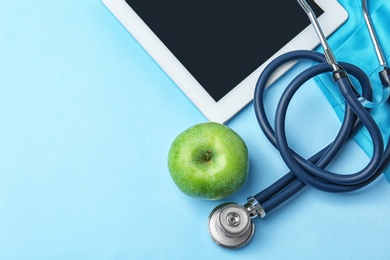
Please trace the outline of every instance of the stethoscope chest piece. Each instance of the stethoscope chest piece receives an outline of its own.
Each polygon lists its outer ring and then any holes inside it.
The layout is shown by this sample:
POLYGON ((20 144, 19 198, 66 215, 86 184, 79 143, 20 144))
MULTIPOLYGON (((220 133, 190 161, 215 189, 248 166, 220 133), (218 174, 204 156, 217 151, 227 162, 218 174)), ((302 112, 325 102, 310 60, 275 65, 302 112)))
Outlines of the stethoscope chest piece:
POLYGON ((239 248, 245 245, 252 239, 254 232, 255 228, 251 218, 248 211, 243 207, 235 203, 224 203, 215 208, 210 214, 208 226, 210 235, 214 242, 223 247, 233 249, 239 248))

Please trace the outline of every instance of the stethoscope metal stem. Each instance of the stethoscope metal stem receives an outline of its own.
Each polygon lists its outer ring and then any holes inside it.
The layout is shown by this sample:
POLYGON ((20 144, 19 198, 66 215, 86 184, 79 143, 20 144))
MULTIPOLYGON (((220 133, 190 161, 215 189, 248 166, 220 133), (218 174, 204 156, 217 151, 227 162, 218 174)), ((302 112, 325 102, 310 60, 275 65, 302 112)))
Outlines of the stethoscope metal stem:
POLYGON ((368 9, 367 0, 362 0, 363 17, 364 17, 368 30, 376 52, 379 62, 382 67, 387 68, 387 64, 382 50, 380 45, 370 17, 368 9))
POLYGON ((312 9, 306 1, 307 0, 298 0, 298 2, 301 6, 308 16, 313 26, 323 48, 326 59, 329 65, 332 67, 333 71, 337 71, 340 70, 340 66, 338 65, 334 55, 326 39, 326 37, 322 30, 317 18, 312 9))
MULTIPOLYGON (((366 21, 369 32, 377 54, 378 58, 383 69, 379 74, 383 86, 381 98, 379 101, 374 101, 368 100, 364 98, 360 95, 359 100, 363 106, 369 108, 373 108, 381 104, 386 101, 389 97, 390 93, 390 83, 388 77, 390 73, 390 69, 387 67, 385 59, 378 41, 367 10, 367 0, 362 0, 364 17, 366 21)), ((338 73, 344 70, 337 62, 335 57, 328 43, 320 25, 317 18, 312 9, 305 0, 297 0, 301 6, 308 16, 313 26, 322 46, 324 50, 324 54, 328 64, 330 65, 334 73, 338 73)), ((348 78, 350 85, 354 87, 357 94, 358 91, 348 78)))

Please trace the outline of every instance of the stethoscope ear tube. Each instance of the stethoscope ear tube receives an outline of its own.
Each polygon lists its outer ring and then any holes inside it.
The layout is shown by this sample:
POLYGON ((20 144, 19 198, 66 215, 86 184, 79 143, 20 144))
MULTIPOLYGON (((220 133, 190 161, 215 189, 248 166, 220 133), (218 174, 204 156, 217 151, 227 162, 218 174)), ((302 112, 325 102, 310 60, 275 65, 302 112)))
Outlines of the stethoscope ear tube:
POLYGON ((390 68, 387 68, 383 69, 383 70, 379 72, 379 76, 382 84, 383 86, 387 87, 387 90, 390 86, 390 68))
MULTIPOLYGON (((336 139, 326 150, 321 156, 321 161, 314 164, 299 156, 294 151, 290 149, 287 143, 284 126, 286 112, 291 99, 297 90, 309 79, 319 74, 331 71, 331 68, 325 63, 325 59, 323 55, 312 51, 295 51, 283 55, 269 64, 260 77, 256 85, 254 103, 256 117, 260 126, 269 140, 280 151, 283 158, 293 173, 303 182, 322 190, 332 192, 344 192, 359 189, 374 175, 377 177, 374 173, 381 163, 383 155, 383 141, 378 127, 371 117, 368 112, 358 101, 351 85, 348 77, 338 79, 336 83, 341 85, 341 89, 348 98, 351 105, 347 102, 346 111, 342 126, 336 139), (366 168, 355 174, 348 175, 332 173, 323 169, 333 158, 352 134, 357 131, 357 127, 353 127, 353 131, 351 130, 356 118, 354 113, 358 113, 358 117, 363 117, 359 121, 368 126, 379 144, 375 144, 375 157, 366 168), (295 78, 285 90, 279 102, 275 117, 275 132, 268 121, 263 104, 264 92, 267 82, 273 71, 283 64, 296 59, 309 59, 322 62, 304 71, 295 78)), ((371 98, 371 87, 370 82, 366 74, 360 68, 348 63, 340 63, 341 66, 358 80, 362 86, 363 90, 362 94, 366 98, 371 98)))

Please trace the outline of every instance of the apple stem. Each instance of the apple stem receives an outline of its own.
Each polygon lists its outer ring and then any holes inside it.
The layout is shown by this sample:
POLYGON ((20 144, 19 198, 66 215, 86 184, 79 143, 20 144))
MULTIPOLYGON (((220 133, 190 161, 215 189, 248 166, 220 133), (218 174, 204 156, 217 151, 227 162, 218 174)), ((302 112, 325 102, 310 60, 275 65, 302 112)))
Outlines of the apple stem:
POLYGON ((207 150, 205 155, 206 161, 208 161, 212 158, 210 157, 212 152, 210 151, 212 150, 207 150))

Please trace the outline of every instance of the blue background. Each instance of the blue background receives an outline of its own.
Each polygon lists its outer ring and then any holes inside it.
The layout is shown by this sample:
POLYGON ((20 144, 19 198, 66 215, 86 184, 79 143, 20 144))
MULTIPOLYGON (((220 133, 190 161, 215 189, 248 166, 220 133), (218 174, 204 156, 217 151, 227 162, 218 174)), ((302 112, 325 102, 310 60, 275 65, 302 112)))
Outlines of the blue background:
MULTIPOLYGON (((240 191, 221 201, 203 201, 187 197, 178 190, 170 178, 167 168, 167 153, 174 138, 188 127, 207 120, 186 97, 106 8, 99 0, 37 1, 16 1, 0 0, 0 259, 260 259, 390 259, 390 185, 383 176, 370 186, 360 191, 347 194, 329 194, 309 188, 262 220, 255 220, 257 228, 253 241, 243 249, 233 251, 220 248, 212 242, 207 233, 207 219, 210 211, 221 202, 230 201, 245 203, 247 197, 266 187, 287 171, 278 153, 268 142, 257 125, 251 103, 228 123, 247 143, 250 155, 250 171, 248 181, 240 191)), ((331 141, 336 134, 340 124, 334 112, 314 82, 309 82, 293 101, 287 124, 291 146, 303 155, 308 156, 331 141)), ((350 142, 330 169, 347 173, 357 171, 367 163, 368 158, 355 143, 350 142)), ((301 62, 268 90, 266 107, 272 113, 283 86, 307 64, 301 62)))

